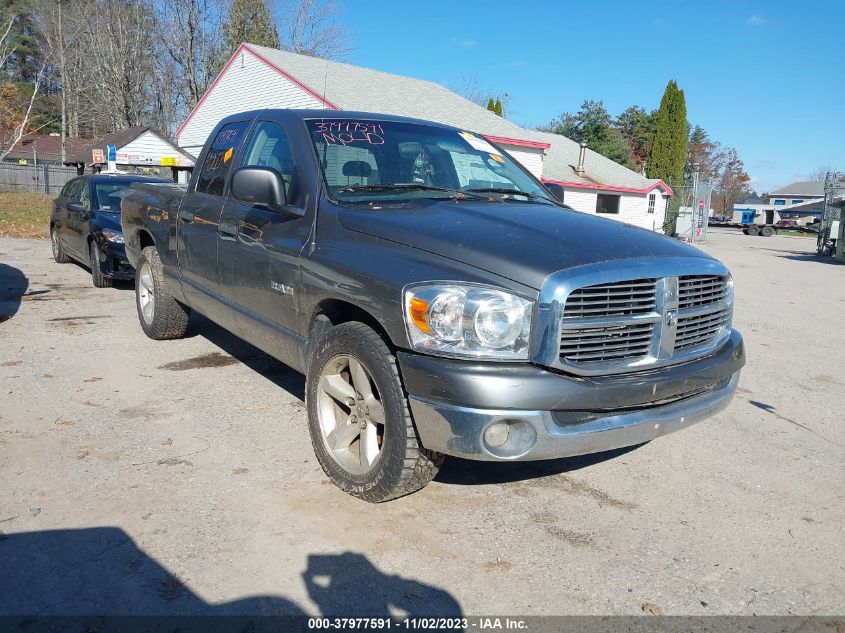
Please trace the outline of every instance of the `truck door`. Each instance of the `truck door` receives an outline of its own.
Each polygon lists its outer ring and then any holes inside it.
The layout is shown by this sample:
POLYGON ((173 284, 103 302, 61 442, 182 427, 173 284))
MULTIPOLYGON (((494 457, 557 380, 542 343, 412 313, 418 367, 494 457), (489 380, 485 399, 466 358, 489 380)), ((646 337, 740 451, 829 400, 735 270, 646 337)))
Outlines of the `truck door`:
POLYGON ((251 117, 241 121, 232 122, 222 127, 211 142, 198 173, 189 186, 189 190, 182 202, 177 215, 177 249, 182 289, 189 303, 201 311, 208 308, 214 313, 216 306, 216 299, 220 292, 218 272, 218 228, 225 201, 225 188, 228 175, 251 122, 251 117))
POLYGON ((309 238, 312 220, 310 214, 305 214, 307 188, 297 167, 296 156, 286 131, 280 123, 260 120, 254 126, 240 166, 258 166, 272 168, 280 174, 285 183, 289 213, 228 198, 220 224, 218 243, 221 293, 241 311, 242 316, 253 321, 252 328, 258 324, 297 332, 296 314, 299 296, 299 255, 309 238))

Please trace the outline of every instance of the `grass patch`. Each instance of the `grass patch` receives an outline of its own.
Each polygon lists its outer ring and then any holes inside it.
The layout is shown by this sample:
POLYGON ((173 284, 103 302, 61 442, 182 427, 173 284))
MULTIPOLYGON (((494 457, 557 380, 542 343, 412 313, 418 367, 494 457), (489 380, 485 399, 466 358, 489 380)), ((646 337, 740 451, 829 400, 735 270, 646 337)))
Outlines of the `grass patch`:
POLYGON ((777 229, 777 235, 781 236, 796 237, 811 238, 817 240, 819 234, 810 232, 797 231, 786 229, 777 229))
POLYGON ((0 192, 0 237, 17 237, 44 238, 49 236, 49 221, 53 197, 44 194, 23 192, 0 192))

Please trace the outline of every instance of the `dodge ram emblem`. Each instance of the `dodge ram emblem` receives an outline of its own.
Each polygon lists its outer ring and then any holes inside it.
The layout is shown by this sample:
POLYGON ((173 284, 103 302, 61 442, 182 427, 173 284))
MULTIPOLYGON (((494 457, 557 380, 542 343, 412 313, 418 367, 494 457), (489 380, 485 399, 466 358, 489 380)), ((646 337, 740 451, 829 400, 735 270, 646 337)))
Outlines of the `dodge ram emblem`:
POLYGON ((677 323, 677 310, 670 310, 666 312, 664 321, 666 327, 670 328, 674 328, 677 323))

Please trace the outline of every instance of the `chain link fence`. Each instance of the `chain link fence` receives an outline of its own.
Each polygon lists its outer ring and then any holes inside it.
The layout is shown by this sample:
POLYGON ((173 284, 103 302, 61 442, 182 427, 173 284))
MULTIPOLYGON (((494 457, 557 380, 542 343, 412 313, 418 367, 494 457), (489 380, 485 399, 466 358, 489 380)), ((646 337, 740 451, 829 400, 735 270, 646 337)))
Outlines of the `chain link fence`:
POLYGON ((712 183, 701 181, 698 173, 694 173, 681 187, 673 187, 674 195, 674 203, 678 210, 675 225, 675 233, 678 237, 690 242, 705 242, 707 238, 708 218, 713 190, 712 183))
POLYGON ((69 181, 77 176, 76 168, 63 166, 47 163, 39 165, 22 165, 11 163, 0 163, 0 191, 23 192, 34 192, 57 196, 64 185, 69 181))

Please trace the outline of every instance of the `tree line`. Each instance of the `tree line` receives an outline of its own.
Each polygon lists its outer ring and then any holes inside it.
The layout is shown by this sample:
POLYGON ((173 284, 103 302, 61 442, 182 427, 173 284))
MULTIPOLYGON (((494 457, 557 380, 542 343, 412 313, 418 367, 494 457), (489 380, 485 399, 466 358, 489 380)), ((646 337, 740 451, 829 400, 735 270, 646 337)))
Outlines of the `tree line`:
MULTIPOLYGON (((0 160, 25 132, 58 133, 64 153, 67 138, 96 138, 125 127, 149 125, 170 135, 198 102, 242 41, 327 58, 343 57, 350 52, 351 36, 342 21, 342 13, 336 0, 119 0, 0 0, 0 130, 7 134, 0 142, 0 160)), ((585 100, 577 113, 564 112, 541 129, 562 134, 623 165, 678 188, 695 172, 716 185, 713 205, 717 212, 729 212, 735 201, 747 192, 749 178, 735 149, 714 141, 702 127, 688 123, 684 95, 675 82, 669 81, 658 109, 650 110, 634 105, 613 118, 601 100, 585 100)), ((510 94, 489 95, 472 79, 454 89, 500 116, 508 116, 510 94)), ((678 201, 670 209, 666 230, 673 230, 678 201)))
MULTIPOLYGON (((351 36, 341 22, 342 12, 334 0, 277 0, 271 7, 263 0, 89 0, 80 3, 68 0, 0 0, 0 130, 11 131, 15 141, 25 132, 59 133, 64 150, 67 138, 96 138, 125 127, 148 125, 170 134, 202 97, 237 46, 243 41, 328 58, 343 56, 350 51, 351 36)), ((13 146, 8 137, 0 148, 0 159, 13 146)))
MULTIPOLYGON (((670 81, 665 89, 659 108, 650 110, 637 105, 630 106, 614 118, 601 100, 585 100, 576 113, 564 112, 539 129, 564 135, 578 142, 585 142, 590 149, 651 178, 659 178, 675 189, 690 181, 693 173, 698 173, 700 181, 711 183, 714 189, 711 205, 717 214, 730 214, 734 203, 749 193, 750 178, 735 148, 725 146, 710 137, 705 129, 688 121, 684 94, 675 81, 670 81)), ((666 232, 673 232, 681 196, 675 196, 667 217, 666 232)))

